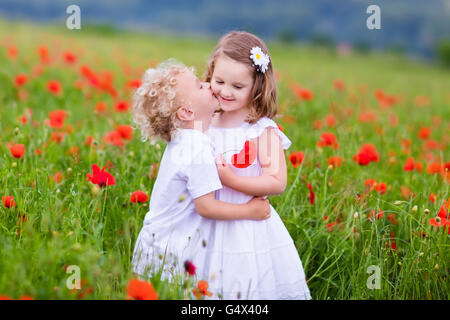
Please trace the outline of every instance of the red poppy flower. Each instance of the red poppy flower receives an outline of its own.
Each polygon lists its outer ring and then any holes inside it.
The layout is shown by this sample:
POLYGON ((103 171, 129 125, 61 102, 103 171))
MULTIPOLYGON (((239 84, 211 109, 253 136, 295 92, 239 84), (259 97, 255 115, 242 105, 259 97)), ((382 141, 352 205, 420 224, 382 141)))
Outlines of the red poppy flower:
POLYGON ((444 165, 444 171, 446 171, 450 172, 450 160, 448 163, 447 161, 444 165))
POLYGON ((28 79, 27 75, 23 74, 20 74, 15 77, 15 85, 18 87, 20 87, 27 83, 28 79))
POLYGON ((101 101, 97 103, 95 107, 95 111, 99 113, 101 113, 107 111, 107 106, 105 102, 103 101, 101 101))
POLYGON ((439 162, 433 162, 429 164, 427 168, 427 172, 430 174, 441 174, 444 170, 442 169, 444 169, 441 163, 439 162))
POLYGON ((73 85, 76 89, 81 91, 83 88, 85 86, 83 81, 79 80, 75 80, 73 85))
POLYGON ((436 198, 436 194, 432 193, 431 193, 429 197, 429 199, 433 204, 435 202, 436 198))
POLYGON ((393 213, 394 214, 387 215, 387 219, 391 221, 393 225, 397 224, 397 220, 395 218, 395 214, 393 213))
POLYGON ((14 207, 16 206, 16 202, 14 201, 14 197, 12 196, 3 196, 2 199, 2 201, 5 207, 9 208, 14 207))
POLYGON ((379 210, 378 213, 375 213, 375 210, 371 210, 368 215, 368 217, 367 215, 368 220, 372 221, 374 216, 376 216, 377 219, 381 219, 384 215, 384 211, 383 210, 379 210))
POLYGON ((17 121, 23 123, 21 124, 26 124, 28 122, 28 118, 24 115, 17 117, 17 121))
POLYGON ((49 115, 50 121, 47 121, 46 124, 53 128, 59 129, 60 128, 64 127, 64 122, 67 116, 67 115, 66 111, 62 110, 56 110, 49 112, 48 117, 49 115))
POLYGON ((147 176, 152 179, 155 179, 157 176, 158 168, 159 164, 157 163, 153 163, 151 166, 151 173, 148 173, 147 176))
POLYGON ((387 246, 392 248, 394 250, 398 249, 397 248, 395 240, 395 234, 394 232, 390 232, 390 240, 387 245, 387 246))
POLYGON ((18 49, 14 46, 9 46, 8 49, 8 57, 11 59, 15 59, 17 57, 18 53, 18 49))
POLYGON ((279 124, 277 122, 277 127, 278 127, 280 131, 284 132, 284 128, 279 124))
POLYGON ((78 293, 76 297, 78 298, 76 299, 82 299, 86 296, 91 294, 94 290, 95 289, 91 286, 89 286, 88 280, 84 279, 81 279, 80 284, 80 288, 78 289, 73 289, 69 292, 74 293, 78 293))
POLYGON ((340 156, 334 156, 327 159, 327 164, 332 166, 333 168, 340 167, 342 162, 340 156))
POLYGON ((124 146, 124 141, 123 143, 122 137, 119 132, 115 131, 109 131, 106 136, 103 137, 103 141, 106 143, 116 146, 124 146))
POLYGON ((376 180, 372 179, 369 179, 365 180, 365 187, 366 191, 370 191, 374 189, 377 183, 376 184, 376 180))
POLYGON ((399 123, 398 117, 395 113, 391 113, 389 116, 389 123, 391 127, 396 127, 399 123))
POLYGON ((301 89, 298 94, 302 99, 307 100, 312 100, 314 96, 313 92, 311 90, 307 89, 301 89))
POLYGON ((111 174, 106 171, 105 172, 105 167, 104 167, 100 170, 98 166, 95 164, 92 165, 92 174, 87 174, 86 176, 88 181, 90 181, 94 184, 101 186, 99 187, 103 187, 116 184, 115 183, 115 179, 111 174))
POLYGON ((289 159, 294 168, 298 168, 300 166, 304 159, 304 153, 299 151, 292 153, 289 157, 289 159))
POLYGON ((22 158, 25 152, 25 148, 23 144, 15 144, 17 145, 13 145, 9 148, 11 153, 13 157, 18 158, 22 158))
POLYGON ((369 154, 360 152, 360 153, 356 154, 358 155, 353 156, 354 161, 358 163, 360 165, 366 165, 370 163, 371 162, 370 159, 371 159, 369 154))
POLYGON ((131 279, 128 283, 127 288, 126 286, 127 294, 127 299, 144 300, 156 300, 159 298, 158 294, 150 282, 138 280, 139 279, 131 279))
POLYGON ((444 227, 447 231, 449 235, 450 233, 450 221, 448 218, 444 217, 438 215, 436 218, 433 218, 429 220, 430 225, 434 226, 435 227, 440 227, 444 226, 444 227))
POLYGON ((209 297, 213 295, 212 292, 210 292, 207 290, 209 285, 208 286, 208 282, 205 280, 199 280, 197 284, 197 288, 192 289, 192 292, 196 298, 201 298, 204 296, 209 296, 209 297))
POLYGON ((325 121, 326 126, 330 127, 334 127, 336 124, 336 120, 334 116, 332 115, 328 115, 326 116, 324 121, 325 121))
POLYGON ((38 48, 38 53, 40 57, 41 61, 41 63, 46 64, 49 62, 49 55, 48 48, 44 46, 42 46, 38 48))
POLYGON ((50 175, 49 178, 50 182, 53 181, 56 183, 54 184, 59 184, 63 177, 63 174, 61 172, 57 171, 54 175, 50 175))
POLYGON ((139 202, 140 203, 148 202, 149 198, 145 192, 141 191, 136 191, 132 193, 131 196, 130 202, 133 203, 139 202))
POLYGON ((358 121, 362 123, 373 122, 377 120, 377 116, 375 112, 373 111, 369 111, 365 113, 360 113, 358 116, 358 121))
POLYGON ((115 105, 114 109, 118 112, 127 112, 129 108, 129 105, 127 101, 118 101, 115 105))
POLYGON ((415 170, 418 172, 422 172, 423 170, 423 166, 421 162, 415 162, 414 167, 415 165, 415 170))
POLYGON ((345 83, 340 79, 336 79, 335 81, 334 79, 333 85, 335 89, 335 90, 339 91, 343 91, 345 88, 345 83))
POLYGON ((353 156, 354 161, 361 165, 366 165, 373 161, 374 162, 378 162, 379 160, 379 155, 374 145, 372 144, 364 144, 360 149, 358 153, 358 154, 353 156))
POLYGON ((67 51, 65 52, 64 52, 63 56, 66 63, 71 64, 75 63, 76 61, 76 56, 71 52, 67 51))
POLYGON ((308 199, 309 199, 311 204, 314 204, 315 202, 315 194, 313 190, 312 186, 309 182, 307 186, 310 191, 309 194, 308 199))
POLYGON ((434 226, 435 227, 439 227, 444 225, 445 224, 445 220, 441 219, 443 218, 437 217, 435 218, 431 218, 429 221, 430 225, 434 226))
POLYGON ((23 213, 23 214, 19 212, 18 215, 17 221, 17 225, 21 224, 20 223, 21 220, 24 224, 27 220, 27 218, 25 213, 23 213))
POLYGON ((319 130, 321 129, 323 125, 322 126, 322 121, 320 120, 315 120, 313 124, 313 126, 315 130, 319 130))
POLYGON ((379 103, 379 107, 383 109, 387 108, 397 103, 398 102, 398 98, 397 97, 393 95, 389 95, 380 89, 377 89, 375 92, 375 96, 379 103))
POLYGON ((294 82, 291 86, 291 88, 293 92, 299 99, 308 101, 313 99, 314 95, 312 91, 308 89, 302 88, 299 84, 295 83, 294 82))
POLYGON ((52 142, 56 142, 57 144, 61 143, 64 139, 65 132, 52 132, 51 136, 50 137, 50 141, 52 142))
POLYGON ((77 146, 73 146, 71 147, 67 150, 67 154, 73 157, 77 157, 79 154, 79 148, 77 146))
POLYGON ((89 67, 85 65, 82 65, 80 68, 80 72, 83 77, 93 86, 97 88, 100 88, 100 84, 101 82, 100 80, 93 70, 89 67))
POLYGON ((129 80, 127 83, 127 88, 136 89, 140 87, 142 83, 142 81, 140 80, 129 80))
POLYGON ((330 222, 332 223, 328 223, 326 226, 327 232, 331 232, 333 231, 336 224, 336 222, 330 222))
POLYGON ((55 80, 52 80, 47 83, 47 90, 51 93, 55 95, 59 95, 60 94, 62 90, 62 86, 61 86, 60 82, 59 82, 55 80))
POLYGON ((449 203, 450 205, 450 200, 446 201, 445 200, 443 205, 442 205, 438 214, 439 217, 443 219, 448 219, 449 213, 449 208, 450 206, 446 203, 449 203))
POLYGON ((317 144, 317 146, 322 147, 326 146, 330 146, 334 148, 336 151, 338 148, 338 143, 336 137, 333 133, 329 132, 325 132, 321 134, 321 139, 317 144))
POLYGON ((415 159, 411 157, 407 159, 405 164, 403 168, 404 171, 413 171, 415 166, 414 160, 415 159))
POLYGON ((431 139, 429 139, 425 141, 422 146, 422 149, 426 151, 441 150, 445 150, 446 146, 446 144, 444 143, 439 143, 438 141, 431 139))
POLYGON ((420 128, 420 129, 418 134, 420 139, 424 140, 428 139, 431 133, 431 129, 428 127, 424 127, 420 128))
POLYGON ((401 186, 401 194, 405 199, 409 199, 415 196, 415 193, 412 193, 411 190, 404 186, 401 186))
POLYGON ((87 147, 91 146, 92 142, 95 140, 94 137, 90 136, 87 136, 85 142, 86 146, 89 146, 87 147))
POLYGON ((118 125, 116 128, 116 130, 120 135, 122 138, 128 141, 132 140, 133 136, 133 129, 131 126, 127 125, 118 125))
POLYGON ((375 190, 381 194, 385 194, 387 189, 387 185, 384 183, 377 183, 375 186, 375 190))
POLYGON ((196 269, 195 265, 191 262, 192 261, 187 260, 184 263, 184 267, 186 272, 190 275, 195 275, 196 269))

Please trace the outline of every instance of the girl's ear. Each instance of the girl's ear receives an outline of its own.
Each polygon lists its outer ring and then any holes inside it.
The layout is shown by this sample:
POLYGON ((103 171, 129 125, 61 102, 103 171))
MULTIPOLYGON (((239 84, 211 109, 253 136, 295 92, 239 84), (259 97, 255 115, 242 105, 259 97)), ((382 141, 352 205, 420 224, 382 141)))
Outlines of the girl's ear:
POLYGON ((186 106, 182 106, 184 107, 179 108, 176 112, 178 119, 182 120, 183 121, 191 121, 195 120, 194 112, 193 111, 190 107, 186 106))

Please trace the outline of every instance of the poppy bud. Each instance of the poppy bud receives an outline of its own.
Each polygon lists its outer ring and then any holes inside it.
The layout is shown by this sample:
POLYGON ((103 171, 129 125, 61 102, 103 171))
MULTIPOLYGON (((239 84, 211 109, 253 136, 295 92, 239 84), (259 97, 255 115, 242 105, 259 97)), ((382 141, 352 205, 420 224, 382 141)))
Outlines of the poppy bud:
POLYGON ((185 271, 190 275, 195 275, 195 271, 196 267, 195 266, 191 261, 187 260, 186 260, 184 264, 185 271))

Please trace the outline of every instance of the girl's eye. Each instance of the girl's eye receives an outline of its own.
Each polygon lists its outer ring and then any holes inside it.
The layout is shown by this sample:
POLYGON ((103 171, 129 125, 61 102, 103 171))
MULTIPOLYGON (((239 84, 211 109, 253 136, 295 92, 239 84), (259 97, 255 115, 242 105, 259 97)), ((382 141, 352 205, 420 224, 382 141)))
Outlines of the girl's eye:
POLYGON ((239 86, 233 86, 237 89, 241 89, 243 87, 239 86))
POLYGON ((223 84, 223 81, 216 80, 216 83, 219 84, 223 84))

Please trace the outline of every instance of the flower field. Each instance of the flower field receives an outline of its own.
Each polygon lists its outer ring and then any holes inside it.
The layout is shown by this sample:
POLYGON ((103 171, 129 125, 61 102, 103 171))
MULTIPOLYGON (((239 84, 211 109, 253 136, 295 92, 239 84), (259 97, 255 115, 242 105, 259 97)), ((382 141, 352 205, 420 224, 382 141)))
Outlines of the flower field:
MULTIPOLYGON (((196 279, 195 266, 188 266, 184 281, 176 286, 154 278, 151 282, 133 279, 131 263, 133 249, 145 215, 165 144, 151 145, 140 140, 140 132, 133 130, 130 112, 131 98, 145 69, 171 57, 196 67, 198 77, 203 77, 207 59, 217 40, 145 34, 92 28, 70 31, 63 26, 46 27, 0 20, 0 237, 0 299, 196 299, 210 295, 206 279, 196 279), (78 266, 81 279, 81 289, 68 288, 69 266, 78 266)), ((286 153, 288 168, 288 185, 283 195, 268 197, 286 225, 298 249, 313 299, 449 299, 450 169, 450 70, 384 53, 362 55, 340 50, 334 53, 318 48, 268 43, 268 47, 278 77, 279 109, 275 120, 293 143, 286 153), (373 266, 379 270, 379 281, 373 281, 373 266)))

